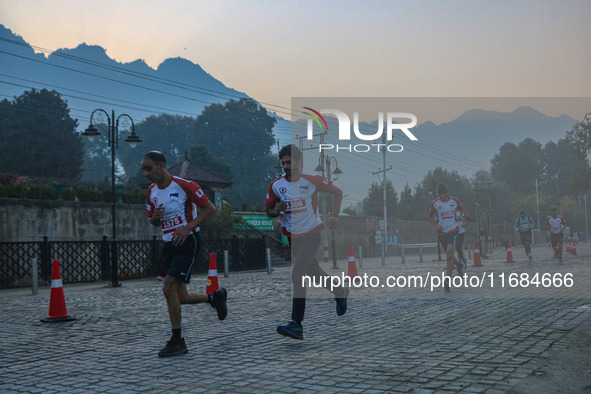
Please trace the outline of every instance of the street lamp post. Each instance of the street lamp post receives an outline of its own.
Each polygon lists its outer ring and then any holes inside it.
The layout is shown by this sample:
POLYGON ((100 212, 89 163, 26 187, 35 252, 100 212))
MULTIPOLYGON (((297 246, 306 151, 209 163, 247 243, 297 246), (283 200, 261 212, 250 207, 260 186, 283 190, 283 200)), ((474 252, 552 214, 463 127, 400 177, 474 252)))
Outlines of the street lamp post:
MULTIPOLYGON (((337 180, 340 175, 342 174, 342 170, 338 167, 338 163, 336 158, 332 156, 326 155, 325 156, 323 152, 319 158, 319 163, 315 170, 315 171, 320 173, 323 177, 331 181, 337 180), (334 170, 332 166, 334 162, 334 170)), ((333 266, 333 270, 338 268, 336 257, 336 246, 334 230, 331 228, 331 250, 333 266)), ((333 206, 332 195, 331 197, 330 203, 331 215, 332 213, 333 206)), ((325 214, 328 214, 327 210, 325 210, 325 214)))
POLYGON ((118 280, 118 259, 116 237, 116 209, 115 205, 116 201, 115 180, 115 152, 118 147, 119 135, 119 125, 121 119, 122 132, 131 132, 125 141, 133 148, 140 142, 142 142, 135 132, 133 119, 128 114, 122 114, 115 118, 115 114, 113 110, 110 117, 104 109, 96 109, 91 113, 90 120, 90 126, 81 134, 87 137, 92 142, 96 136, 101 134, 94 125, 93 118, 100 124, 104 124, 105 117, 107 121, 107 136, 108 142, 111 152, 111 205, 112 227, 111 254, 111 268, 112 278, 111 287, 121 286, 118 280))

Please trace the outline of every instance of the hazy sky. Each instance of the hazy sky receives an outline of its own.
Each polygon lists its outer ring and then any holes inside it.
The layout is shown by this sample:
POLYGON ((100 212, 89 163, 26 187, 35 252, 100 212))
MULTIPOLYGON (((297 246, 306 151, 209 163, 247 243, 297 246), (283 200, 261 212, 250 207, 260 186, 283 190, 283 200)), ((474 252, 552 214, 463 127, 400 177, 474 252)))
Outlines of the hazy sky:
POLYGON ((0 22, 33 45, 47 49, 72 48, 83 42, 103 46, 110 57, 122 63, 143 58, 153 69, 168 57, 183 57, 201 65, 205 70, 228 86, 244 92, 259 101, 289 107, 291 96, 383 96, 406 97, 493 96, 533 96, 574 97, 589 96, 591 91, 591 1, 302 1, 100 0, 0 0, 0 22))

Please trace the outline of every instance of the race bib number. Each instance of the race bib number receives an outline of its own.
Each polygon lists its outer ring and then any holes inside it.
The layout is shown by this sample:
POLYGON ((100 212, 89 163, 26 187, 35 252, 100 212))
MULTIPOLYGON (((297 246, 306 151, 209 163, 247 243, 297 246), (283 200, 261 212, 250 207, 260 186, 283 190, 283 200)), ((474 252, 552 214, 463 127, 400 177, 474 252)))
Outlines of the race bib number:
POLYGON ((164 232, 167 232, 167 230, 171 230, 177 227, 182 224, 182 219, 180 216, 176 217, 164 220, 161 223, 162 228, 164 232))
POLYGON ((286 214, 287 213, 295 213, 302 212, 306 210, 306 201, 302 199, 297 199, 299 200, 294 200, 287 202, 286 214))

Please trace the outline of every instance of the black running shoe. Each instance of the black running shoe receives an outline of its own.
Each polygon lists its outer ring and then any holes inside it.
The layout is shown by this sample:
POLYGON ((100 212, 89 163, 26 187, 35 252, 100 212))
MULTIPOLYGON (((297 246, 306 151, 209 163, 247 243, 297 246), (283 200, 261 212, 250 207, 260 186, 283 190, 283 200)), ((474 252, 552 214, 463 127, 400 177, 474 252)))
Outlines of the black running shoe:
POLYGON ((451 278, 447 277, 444 280, 444 288, 446 292, 450 292, 450 286, 451 278))
POLYGON ((456 263, 456 267, 458 275, 458 276, 463 277, 465 271, 464 268, 465 268, 463 263, 462 261, 458 261, 460 262, 456 263))
POLYGON ((180 355, 188 352, 188 350, 185 343, 184 338, 178 338, 172 337, 170 341, 168 341, 165 347, 158 352, 158 357, 167 357, 180 355))
POLYGON ((347 310, 347 300, 349 293, 349 288, 347 287, 342 287, 342 293, 340 298, 335 298, 336 304, 336 312, 337 316, 341 316, 345 314, 347 310))
POLYGON ((216 309, 219 320, 224 320, 226 317, 228 312, 227 307, 227 293, 226 289, 222 287, 214 292, 212 297, 211 306, 216 309))
POLYGON ((277 332, 281 335, 293 338, 294 339, 303 340, 303 329, 302 325, 294 321, 290 321, 290 322, 284 325, 279 325, 277 328, 277 332))

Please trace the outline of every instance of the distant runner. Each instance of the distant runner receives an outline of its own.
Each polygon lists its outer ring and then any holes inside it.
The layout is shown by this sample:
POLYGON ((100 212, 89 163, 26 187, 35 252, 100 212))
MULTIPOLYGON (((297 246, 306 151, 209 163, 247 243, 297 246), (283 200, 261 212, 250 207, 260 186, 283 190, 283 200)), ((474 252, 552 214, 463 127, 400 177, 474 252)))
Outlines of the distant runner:
POLYGON ((431 202, 428 213, 431 222, 436 229, 438 236, 438 240, 445 252, 447 257, 446 274, 449 277, 444 280, 444 285, 445 291, 450 291, 451 276, 454 268, 458 262, 455 256, 458 234, 459 236, 459 220, 463 220, 463 216, 465 215, 465 211, 462 205, 458 199, 454 197, 450 197, 447 186, 442 183, 437 186, 437 193, 439 197, 431 202))
POLYGON ((525 252, 528 257, 528 264, 531 264, 533 260, 531 252, 532 235, 532 231, 535 226, 535 222, 530 216, 526 216, 525 211, 521 209, 520 216, 514 221, 514 227, 515 231, 519 232, 520 238, 525 250, 525 252))
POLYGON ((566 226, 566 222, 563 217, 557 214, 557 209, 552 207, 551 212, 551 216, 548 216, 547 221, 546 219, 547 228, 550 232, 551 238, 551 244, 553 249, 556 253, 559 263, 562 263, 562 250, 564 235, 564 229, 566 226))

